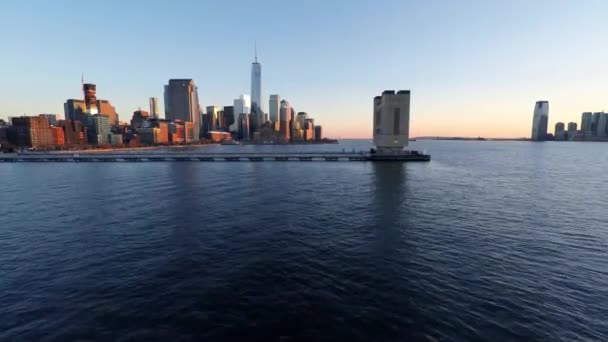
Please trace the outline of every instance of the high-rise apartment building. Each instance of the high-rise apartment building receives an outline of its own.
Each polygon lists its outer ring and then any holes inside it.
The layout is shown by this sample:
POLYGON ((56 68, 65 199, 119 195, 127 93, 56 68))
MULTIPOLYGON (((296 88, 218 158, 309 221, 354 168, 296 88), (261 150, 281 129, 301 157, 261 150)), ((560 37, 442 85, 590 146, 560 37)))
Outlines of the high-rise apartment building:
POLYGON ((548 101, 537 101, 535 105, 532 126, 531 140, 536 141, 542 141, 546 140, 547 134, 548 122, 549 108, 548 101))
POLYGON ((149 100, 149 105, 150 115, 151 119, 159 119, 158 100, 158 98, 156 97, 150 97, 149 100))
POLYGON ((272 94, 274 95, 270 95, 269 102, 269 120, 274 123, 279 122, 280 109, 280 105, 281 101, 280 96, 276 94, 272 94))
POLYGON ((87 139, 88 143, 92 144, 101 145, 109 143, 109 136, 111 132, 109 117, 105 115, 97 114, 93 115, 88 115, 84 116, 84 120, 83 124, 87 127, 87 139))
POLYGON ((186 122, 192 122, 194 129, 194 139, 199 141, 200 135, 200 130, 201 126, 200 119, 200 112, 197 87, 195 85, 193 79, 170 79, 164 90, 165 108, 165 118, 172 121, 179 120, 186 122))
POLYGON ((251 112, 255 120, 255 128, 259 128, 263 123, 263 117, 262 88, 262 80, 261 78, 262 68, 261 64, 257 61, 257 49, 256 47, 255 55, 255 59, 252 64, 251 73, 251 112))
POLYGON ((280 103, 280 115, 279 122, 280 120, 279 140, 284 143, 289 142, 290 138, 290 120, 291 110, 290 103, 283 99, 280 103))
POLYGON ((410 93, 410 90, 401 90, 397 92, 391 90, 387 90, 382 93, 382 96, 376 96, 374 99, 374 112, 373 139, 377 152, 381 154, 400 153, 409 142, 410 93))
POLYGON ((9 126, 7 133, 8 140, 15 145, 20 146, 35 147, 33 148, 53 146, 53 139, 52 130, 47 119, 41 116, 32 117, 30 116, 23 116, 21 117, 14 117, 11 121, 13 126, 9 126))
POLYGON ((64 130, 64 135, 65 145, 70 146, 78 146, 87 144, 86 138, 87 139, 86 129, 80 121, 64 120, 59 123, 59 126, 64 130))
POLYGON ((592 134, 593 130, 592 131, 593 113, 591 112, 583 112, 581 116, 581 131, 586 134, 592 134))
POLYGON ((568 140, 567 139, 567 135, 565 129, 565 124, 562 122, 557 122, 555 125, 554 134, 555 140, 560 141, 568 140))

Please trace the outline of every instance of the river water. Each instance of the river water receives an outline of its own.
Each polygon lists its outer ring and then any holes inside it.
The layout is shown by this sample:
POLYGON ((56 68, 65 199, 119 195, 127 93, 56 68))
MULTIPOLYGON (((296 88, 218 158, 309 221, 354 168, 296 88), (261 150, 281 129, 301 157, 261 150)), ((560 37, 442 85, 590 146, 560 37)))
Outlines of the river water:
MULTIPOLYGON (((430 163, 311 162, 0 163, 0 340, 38 341, 43 340, 262 340, 266 341, 323 340, 397 341, 408 340, 608 340, 608 143, 416 141, 412 145, 433 155, 430 163)), ((324 151, 368 148, 369 141, 343 141, 339 145, 293 146, 287 149, 324 151)), ((206 146, 207 151, 280 150, 277 146, 206 146)))

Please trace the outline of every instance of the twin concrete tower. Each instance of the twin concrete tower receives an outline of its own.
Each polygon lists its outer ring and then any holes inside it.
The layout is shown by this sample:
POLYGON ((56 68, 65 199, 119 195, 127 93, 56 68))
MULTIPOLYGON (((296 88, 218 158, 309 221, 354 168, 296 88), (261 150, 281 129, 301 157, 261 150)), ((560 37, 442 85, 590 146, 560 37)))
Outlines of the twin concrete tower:
POLYGON ((410 96, 410 90, 400 90, 396 92, 392 90, 385 90, 381 96, 374 97, 374 105, 373 142, 376 149, 376 153, 390 155, 399 154, 403 152, 404 147, 408 145, 409 139, 410 96))

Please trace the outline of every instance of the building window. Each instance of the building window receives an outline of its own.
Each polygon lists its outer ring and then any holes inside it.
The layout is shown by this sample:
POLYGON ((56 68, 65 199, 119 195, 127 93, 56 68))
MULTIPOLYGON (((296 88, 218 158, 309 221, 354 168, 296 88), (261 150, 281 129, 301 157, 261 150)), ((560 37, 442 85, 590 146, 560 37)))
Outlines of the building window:
POLYGON ((399 127, 400 123, 400 108, 395 108, 394 111, 394 121, 393 125, 394 135, 399 135, 399 131, 400 131, 399 127))

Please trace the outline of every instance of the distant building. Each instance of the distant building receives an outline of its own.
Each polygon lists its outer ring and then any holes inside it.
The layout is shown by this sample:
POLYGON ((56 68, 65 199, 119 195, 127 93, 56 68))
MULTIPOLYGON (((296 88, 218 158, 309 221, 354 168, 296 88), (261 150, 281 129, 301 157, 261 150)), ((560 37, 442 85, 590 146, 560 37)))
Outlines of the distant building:
POLYGON ((208 124, 207 131, 213 131, 217 130, 218 126, 218 122, 219 108, 218 106, 213 105, 211 106, 207 106, 206 109, 206 113, 208 116, 208 120, 209 120, 208 124))
POLYGON ((270 95, 269 104, 269 120, 273 123, 277 123, 279 122, 280 110, 280 106, 281 100, 279 95, 273 94, 275 95, 270 95))
POLYGON ((86 109, 84 100, 72 99, 68 99, 64 104, 64 116, 66 120, 77 121, 82 121, 82 116, 86 109))
POLYGON ((249 114, 244 114, 244 113, 239 115, 238 126, 238 135, 239 139, 246 140, 250 140, 250 131, 249 114))
POLYGON ((61 146, 65 145, 65 134, 62 127, 60 127, 52 126, 51 129, 52 133, 53 145, 57 146, 61 146))
POLYGON ((23 116, 21 117, 16 117, 12 118, 12 126, 10 126, 7 132, 8 141, 17 146, 32 147, 36 148, 41 147, 48 147, 53 145, 53 134, 48 121, 45 117, 39 117, 23 116))
POLYGON ((98 114, 97 102, 96 93, 96 84, 86 83, 83 86, 84 97, 85 107, 85 112, 88 114, 98 114))
POLYGON ((531 140, 536 141, 543 141, 547 139, 547 130, 548 122, 549 108, 548 101, 537 101, 535 105, 534 113, 533 118, 532 129, 531 140))
POLYGON ((290 138, 290 120, 291 110, 290 103, 283 99, 280 103, 280 115, 279 122, 280 120, 279 140, 284 143, 289 142, 290 138))
POLYGON ((157 97, 150 97, 149 99, 149 103, 150 117, 153 119, 159 119, 158 99, 157 97))
POLYGON ((567 132, 567 136, 569 140, 572 140, 575 136, 577 132, 577 123, 575 122, 569 122, 567 128, 568 128, 567 132))
POLYGON ((599 116, 597 124, 596 135, 600 138, 605 139, 603 138, 608 138, 608 113, 601 112, 603 113, 599 113, 599 116))
POLYGON ((83 123, 87 129, 87 141, 89 144, 100 145, 104 145, 109 143, 108 135, 112 133, 111 130, 109 118, 108 116, 99 114, 92 115, 85 115, 83 118, 83 123))
POLYGON ((296 116, 296 120, 299 124, 302 129, 306 128, 305 127, 305 120, 308 118, 308 114, 305 112, 298 112, 296 116))
POLYGON ((48 120, 50 126, 57 126, 58 121, 58 117, 57 114, 39 114, 39 116, 44 117, 48 120))
POLYGON ((195 139, 199 141, 201 125, 200 118, 200 112, 197 87, 195 85, 193 79, 170 79, 168 85, 165 85, 164 95, 165 99, 165 118, 172 121, 179 120, 193 123, 195 139))
POLYGON ((234 106, 224 106, 223 113, 223 124, 221 128, 226 131, 230 131, 230 127, 234 124, 234 106))
POLYGON ((296 112, 294 107, 290 107, 289 122, 289 134, 290 140, 293 135, 293 131, 296 120, 296 112))
POLYGON ((374 111, 373 140, 378 153, 397 153, 402 151, 404 147, 408 145, 409 139, 410 90, 401 90, 397 92, 391 90, 387 90, 382 93, 382 96, 376 96, 374 99, 374 111))
POLYGON ((310 118, 306 118, 304 122, 304 125, 303 130, 304 128, 305 141, 306 141, 310 142, 315 140, 314 132, 314 119, 310 118))
POLYGON ((565 124, 562 122, 557 122, 555 125, 554 136, 555 140, 559 141, 563 141, 567 140, 567 135, 565 129, 565 124))
POLYGON ((257 61, 257 48, 255 54, 255 59, 252 64, 251 73, 251 113, 253 114, 254 126, 257 129, 261 127, 263 123, 263 115, 262 90, 262 80, 261 78, 262 68, 261 64, 257 61))
POLYGON ((86 139, 87 135, 86 133, 86 129, 80 121, 64 120, 59 122, 59 126, 63 129, 64 135, 65 145, 70 146, 81 146, 87 143, 86 139))
POLYGON ((97 100, 97 105, 98 113, 104 115, 108 116, 110 124, 111 125, 118 125, 118 116, 115 109, 108 100, 97 100))
POLYGON ((584 131, 582 132, 590 135, 593 131, 592 123, 593 121, 593 113, 589 112, 583 112, 581 118, 581 131, 584 131))
POLYGON ((123 145, 123 135, 121 134, 108 134, 108 143, 113 146, 119 146, 123 145))
POLYGON ((209 134, 209 139, 214 142, 228 141, 232 139, 231 138, 230 133, 226 132, 218 131, 210 131, 209 134))
POLYGON ((148 112, 141 110, 136 110, 138 111, 134 111, 131 121, 131 125, 132 129, 136 130, 145 126, 144 123, 148 121, 150 118, 150 116, 148 112))
POLYGON ((249 115, 251 111, 251 100, 249 95, 243 94, 238 98, 234 100, 234 112, 235 122, 234 126, 229 129, 235 132, 240 132, 239 127, 241 127, 241 121, 240 123, 241 114, 249 115))
POLYGON ((315 141, 320 142, 322 139, 322 126, 318 125, 316 126, 314 126, 315 134, 315 141))

